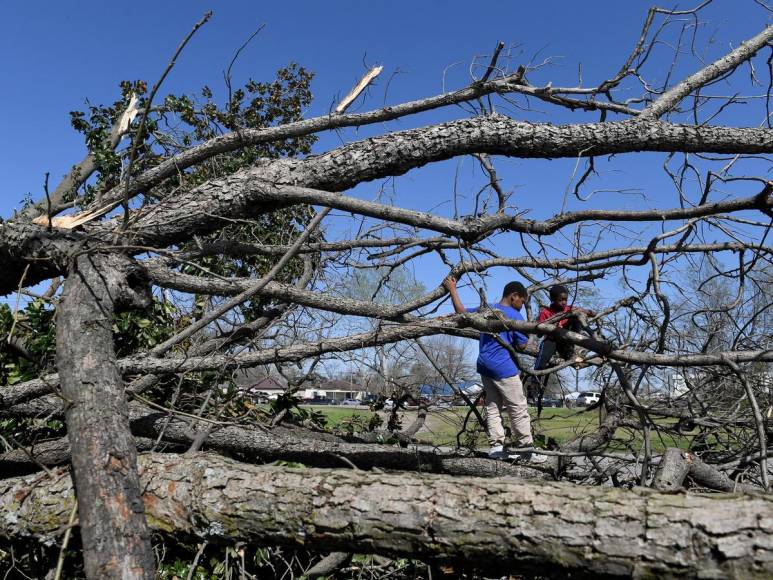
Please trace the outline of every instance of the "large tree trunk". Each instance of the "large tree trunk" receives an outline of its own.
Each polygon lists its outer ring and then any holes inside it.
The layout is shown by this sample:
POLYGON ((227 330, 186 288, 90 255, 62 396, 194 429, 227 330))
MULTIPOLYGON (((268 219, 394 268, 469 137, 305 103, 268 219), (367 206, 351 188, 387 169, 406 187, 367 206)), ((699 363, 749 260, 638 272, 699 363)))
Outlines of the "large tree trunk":
MULTIPOLYGON (((349 470, 294 469, 249 466, 207 454, 190 456, 150 455, 141 457, 141 476, 148 521, 156 529, 224 541, 244 540, 262 545, 299 546, 321 552, 344 551, 420 558, 493 573, 530 573, 561 578, 572 572, 579 576, 692 577, 770 578, 773 571, 773 498, 766 496, 708 496, 576 486, 559 483, 534 484, 511 478, 497 480, 399 473, 378 474, 349 470)), ((48 535, 67 522, 72 503, 71 484, 66 476, 51 479, 35 476, 0 482, 0 503, 6 507, 6 516, 0 519, 0 536, 48 535)))
POLYGON ((112 331, 114 308, 124 306, 148 304, 149 288, 137 264, 123 256, 93 253, 78 255, 66 280, 62 299, 57 310, 57 360, 63 397, 66 403, 65 417, 72 454, 73 473, 78 499, 78 511, 84 550, 85 571, 88 578, 155 578, 155 565, 149 531, 145 519, 137 469, 135 444, 130 431, 127 405, 120 373, 116 364, 112 331))

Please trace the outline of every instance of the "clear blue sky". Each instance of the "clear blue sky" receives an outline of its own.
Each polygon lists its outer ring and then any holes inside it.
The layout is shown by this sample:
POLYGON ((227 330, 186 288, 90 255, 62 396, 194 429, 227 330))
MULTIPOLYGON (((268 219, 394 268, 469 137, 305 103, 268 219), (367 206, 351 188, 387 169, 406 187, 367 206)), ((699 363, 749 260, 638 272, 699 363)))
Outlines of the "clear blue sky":
MULTIPOLYGON (((222 74, 237 47, 261 24, 267 25, 240 58, 234 70, 235 81, 270 79, 276 69, 294 60, 316 73, 313 85, 315 100, 306 116, 326 113, 371 64, 383 64, 386 70, 365 101, 356 104, 360 111, 427 96, 469 84, 469 64, 475 55, 488 55, 500 39, 512 47, 511 69, 522 63, 551 58, 553 63, 530 77, 533 84, 577 85, 580 66, 584 85, 593 84, 616 73, 638 37, 649 2, 621 1, 570 2, 545 0, 538 2, 385 1, 205 2, 30 2, 6 1, 0 26, 0 49, 4 55, 0 96, 4 123, 0 149, 0 215, 7 218, 26 193, 41 197, 44 172, 50 172, 52 184, 86 153, 80 135, 70 128, 68 111, 84 108, 85 99, 100 105, 114 101, 120 79, 157 79, 178 43, 207 9, 215 15, 186 48, 160 94, 192 92, 206 84, 224 95, 222 74)), ((538 217, 547 217, 559 209, 575 161, 514 160, 496 160, 507 189, 515 189, 514 203, 538 217)), ((716 0, 702 14, 697 44, 702 58, 708 62, 763 29, 770 14, 750 0, 716 0)), ((603 174, 595 188, 635 188, 648 192, 648 205, 674 204, 673 190, 660 169, 664 155, 624 156, 598 163, 603 174)), ((412 207, 449 213, 456 160, 411 172, 396 182, 396 202, 412 207)), ((355 131, 322 135, 317 150, 386 130, 394 130, 466 115, 458 108, 355 131)), ((572 114, 534 103, 544 113, 508 111, 516 117, 558 123, 598 119, 596 115, 572 114)), ((757 126, 762 119, 759 100, 748 107, 731 107, 719 121, 740 126, 757 126)), ((480 174, 469 160, 461 163, 460 193, 470 195, 480 183, 480 174)), ((634 207, 642 205, 639 197, 600 193, 594 199, 594 205, 634 207)), ((437 262, 426 267, 424 283, 431 287, 438 282, 445 268, 437 262)), ((672 52, 662 45, 653 62, 666 71, 672 52)), ((382 183, 360 185, 353 193, 372 199, 382 183)), ((693 72, 699 63, 685 54, 685 67, 677 67, 677 76, 693 72)), ((741 84, 749 94, 764 94, 764 87, 749 87, 748 79, 741 84)), ((763 58, 758 72, 763 83, 768 82, 763 58)), ((494 276, 490 293, 499 289, 501 275, 494 276)), ((679 26, 674 26, 664 39, 673 40, 679 26)), ((690 8, 700 2, 680 2, 679 8, 690 8)))

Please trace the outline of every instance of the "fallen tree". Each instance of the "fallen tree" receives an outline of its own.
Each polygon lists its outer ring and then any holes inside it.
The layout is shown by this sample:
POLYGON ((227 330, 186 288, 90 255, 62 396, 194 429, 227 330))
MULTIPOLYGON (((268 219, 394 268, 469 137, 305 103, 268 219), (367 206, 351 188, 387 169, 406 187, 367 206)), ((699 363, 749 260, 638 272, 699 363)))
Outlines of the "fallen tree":
POLYGON ((77 485, 86 576, 155 576, 141 494, 151 528, 226 543, 239 540, 336 552, 335 566, 347 561, 352 551, 413 557, 496 573, 517 570, 537 574, 770 576, 770 499, 754 495, 710 497, 591 486, 651 486, 672 490, 693 484, 729 492, 769 490, 770 389, 763 380, 773 360, 773 249, 770 245, 773 193, 766 163, 773 146, 769 99, 739 82, 737 68, 749 62, 755 88, 773 26, 710 62, 694 53, 694 73, 669 87, 643 80, 649 57, 668 44, 659 37, 674 16, 696 17, 707 3, 686 11, 650 10, 637 44, 619 71, 594 87, 535 84, 544 67, 522 65, 513 73, 498 69, 499 47, 481 78, 457 91, 364 113, 300 117, 311 101, 310 74, 294 65, 280 71, 274 83, 251 83, 222 106, 179 95, 154 103, 145 83, 124 83, 120 101, 73 118, 95 151, 45 199, 0 223, 0 293, 18 292, 20 308, 1 308, 0 416, 3 420, 1 467, 7 474, 38 470, 33 478, 4 480, 4 537, 49 534, 68 523, 69 472, 49 470, 69 461, 77 485), (438 335, 472 338, 514 329, 534 337, 528 350, 513 354, 524 373, 545 377, 573 365, 590 367, 583 378, 601 393, 597 406, 577 416, 576 439, 552 442, 547 417, 540 442, 555 459, 539 469, 459 453, 479 444, 481 415, 471 396, 451 449, 378 445, 383 434, 406 443, 424 423, 425 415, 403 431, 397 415, 402 401, 420 396, 422 354, 442 371, 432 379, 458 394, 464 378, 456 351, 436 362, 422 341, 438 335), (350 371, 348 379, 375 386, 373 410, 396 401, 384 430, 373 413, 345 438, 321 433, 319 412, 299 406, 301 389, 320 383, 319 362, 350 371), (446 292, 440 282, 448 272, 474 287, 475 304, 488 302, 495 291, 487 277, 502 268, 528 286, 527 321, 505 321, 488 310, 442 317, 446 292), (377 184, 452 158, 473 162, 474 179, 452 195, 386 199, 377 184), (641 187, 599 186, 596 166, 646 152, 667 177, 643 204, 618 199, 641 187), (343 145, 311 155, 316 132, 391 120, 449 105, 464 105, 473 113, 460 119, 431 118, 412 128, 366 137, 348 133, 343 145), (496 173, 509 159, 563 159, 574 165, 569 183, 541 206, 545 184, 531 182, 527 196, 513 195, 514 174, 496 173), (562 328, 563 319, 534 322, 551 286, 560 282, 594 303, 595 316, 580 317, 581 332, 562 328), (529 369, 541 336, 576 345, 579 360, 555 360, 549 369, 529 369), (287 386, 271 404, 236 379, 248 369, 258 369, 287 386), (247 464, 285 460, 340 471, 292 470, 247 464), (188 451, 183 457, 147 455, 138 474, 136 449, 188 451), (535 99, 559 112, 554 125, 530 108, 535 99), (725 81, 740 84, 733 98, 711 93, 725 81), (564 477, 586 485, 580 488, 544 480, 564 477), (524 114, 516 119, 503 114, 514 101, 524 114), (591 291, 597 282, 610 291, 602 300, 591 291), (125 132, 132 142, 123 150, 114 136, 125 132), (418 281, 410 272, 441 272, 418 281), (597 192, 620 194, 597 204, 597 192), (243 462, 194 453, 201 449, 243 462), (53 281, 41 294, 35 284, 53 281), (569 110, 581 117, 566 123, 569 110))
MULTIPOLYGON (((411 445, 405 447, 376 443, 348 442, 342 439, 298 429, 265 429, 235 425, 209 425, 204 447, 227 455, 235 455, 251 462, 292 461, 315 467, 353 467, 365 470, 378 469, 398 470, 457 475, 474 475, 482 477, 517 476, 536 480, 553 478, 550 468, 536 469, 481 457, 459 455, 455 452, 443 451, 426 446, 411 445)), ((189 423, 166 413, 153 412, 135 405, 132 410, 136 415, 131 422, 131 430, 141 450, 152 450, 156 441, 185 450, 195 441, 196 431, 189 423)), ((0 469, 7 474, 26 473, 39 470, 41 465, 49 467, 65 464, 71 460, 70 447, 66 439, 41 443, 33 447, 13 450, 0 456, 0 469)))
MULTIPOLYGON (((265 545, 301 546, 313 550, 387 554, 421 559, 490 574, 527 573, 559 578, 570 574, 599 577, 726 577, 765 578, 773 574, 773 519, 773 498, 766 496, 706 496, 678 493, 579 487, 560 483, 532 483, 510 478, 492 479, 386 473, 376 474, 350 470, 294 469, 246 465, 217 456, 201 453, 189 456, 155 454, 140 456, 140 475, 147 518, 152 529, 215 541, 240 540, 265 545)), ((68 471, 0 481, 0 500, 4 512, 0 522, 0 537, 26 536, 48 541, 65 527, 74 501, 68 471)))

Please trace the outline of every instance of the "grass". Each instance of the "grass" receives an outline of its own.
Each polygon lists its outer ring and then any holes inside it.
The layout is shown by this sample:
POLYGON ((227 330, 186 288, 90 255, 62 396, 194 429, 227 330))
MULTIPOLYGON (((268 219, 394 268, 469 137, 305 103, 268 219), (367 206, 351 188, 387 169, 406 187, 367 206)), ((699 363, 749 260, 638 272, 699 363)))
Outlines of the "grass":
MULTIPOLYGON (((532 419, 532 429, 538 442, 555 441, 559 446, 583 434, 595 431, 599 424, 599 416, 597 411, 586 412, 581 409, 553 408, 544 408, 540 417, 536 418, 536 409, 530 408, 532 419)), ((424 444, 442 446, 455 446, 457 434, 467 413, 467 408, 457 407, 449 410, 430 412, 424 427, 417 433, 417 439, 424 444)), ((342 429, 367 423, 373 415, 371 410, 334 407, 314 407, 326 416, 328 427, 342 429)), ((641 431, 633 431, 627 428, 619 428, 609 450, 620 451, 630 450, 638 452, 642 449, 643 439, 641 431)), ((691 441, 690 435, 678 437, 653 430, 651 434, 652 451, 656 453, 664 451, 666 447, 688 448, 691 441)), ((473 415, 468 422, 468 428, 474 430, 461 442, 467 446, 473 439, 478 446, 485 448, 487 444, 483 430, 477 427, 477 421, 473 415)), ((415 411, 401 412, 403 426, 407 426, 416 416, 415 411)), ((665 426, 674 420, 657 420, 657 424, 665 426)), ((382 411, 378 413, 386 423, 387 413, 382 411)))

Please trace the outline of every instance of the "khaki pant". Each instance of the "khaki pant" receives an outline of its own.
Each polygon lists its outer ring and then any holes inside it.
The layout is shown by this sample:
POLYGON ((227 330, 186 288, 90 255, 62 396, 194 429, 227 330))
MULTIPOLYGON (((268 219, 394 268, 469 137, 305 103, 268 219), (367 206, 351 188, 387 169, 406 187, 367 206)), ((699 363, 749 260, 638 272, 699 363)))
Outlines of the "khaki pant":
POLYGON ((502 406, 506 411, 509 417, 513 442, 520 446, 529 446, 533 445, 527 402, 522 383, 519 376, 495 379, 481 375, 486 401, 486 420, 490 445, 503 445, 505 441, 505 435, 501 413, 502 406))

